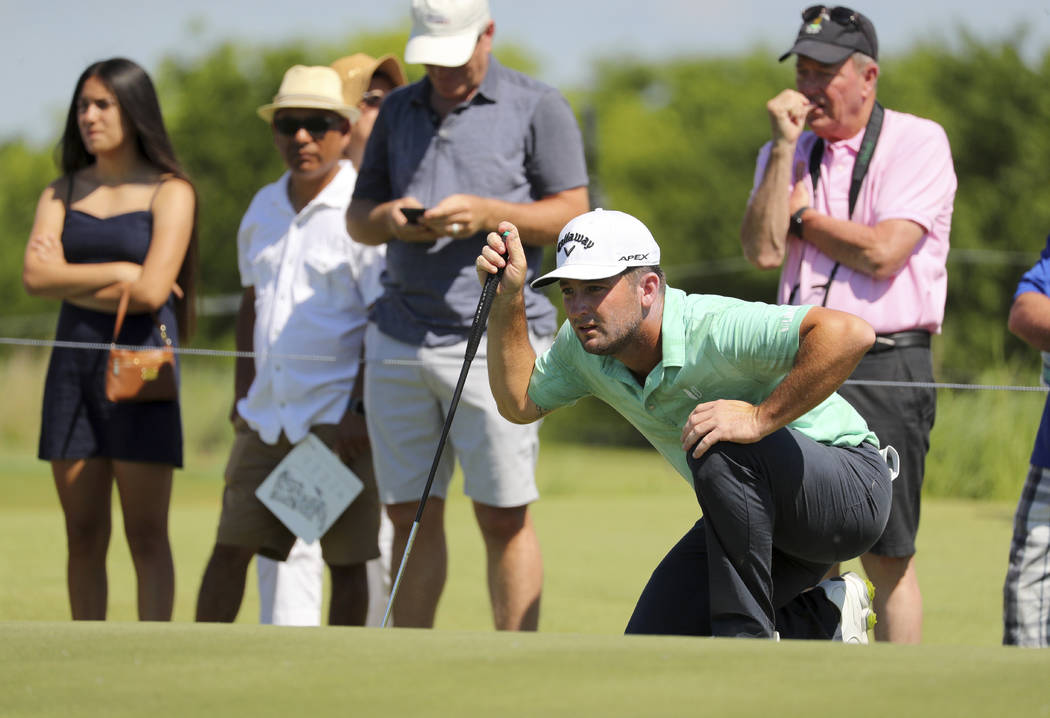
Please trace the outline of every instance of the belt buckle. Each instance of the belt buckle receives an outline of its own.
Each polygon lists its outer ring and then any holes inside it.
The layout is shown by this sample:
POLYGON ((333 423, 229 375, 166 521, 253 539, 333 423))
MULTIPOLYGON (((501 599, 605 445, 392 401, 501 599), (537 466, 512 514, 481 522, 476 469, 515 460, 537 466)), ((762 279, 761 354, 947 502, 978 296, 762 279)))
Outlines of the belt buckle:
POLYGON ((874 343, 870 351, 877 353, 893 349, 896 345, 896 340, 890 337, 886 336, 877 335, 874 343))

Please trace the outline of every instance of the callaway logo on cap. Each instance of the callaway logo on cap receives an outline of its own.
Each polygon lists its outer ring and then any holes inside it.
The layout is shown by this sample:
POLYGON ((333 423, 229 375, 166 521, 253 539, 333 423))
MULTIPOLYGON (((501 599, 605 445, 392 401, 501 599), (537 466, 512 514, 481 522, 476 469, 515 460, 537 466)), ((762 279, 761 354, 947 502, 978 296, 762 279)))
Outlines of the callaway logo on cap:
POLYGON ((652 235, 642 222, 630 215, 620 211, 597 209, 573 218, 561 231, 557 245, 557 268, 533 281, 531 287, 539 288, 563 279, 600 279, 615 276, 631 267, 659 265, 660 250, 652 235))

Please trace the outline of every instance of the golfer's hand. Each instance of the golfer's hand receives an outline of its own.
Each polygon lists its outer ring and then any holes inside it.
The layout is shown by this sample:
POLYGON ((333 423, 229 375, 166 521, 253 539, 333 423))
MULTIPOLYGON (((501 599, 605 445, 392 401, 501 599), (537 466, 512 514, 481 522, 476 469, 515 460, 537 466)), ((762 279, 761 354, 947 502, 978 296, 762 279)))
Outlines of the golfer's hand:
POLYGON ((689 416, 682 433, 682 450, 687 451, 692 450, 692 458, 699 458, 712 446, 720 441, 746 444, 756 442, 767 434, 761 427, 758 408, 747 402, 735 400, 717 400, 698 404, 689 416))
POLYGON ((773 142, 785 141, 792 143, 796 142, 803 131, 807 117, 813 105, 803 94, 793 89, 786 89, 768 101, 766 105, 771 124, 773 142))
POLYGON ((486 208, 486 201, 482 198, 474 195, 454 194, 442 200, 423 215, 423 222, 439 236, 448 236, 455 239, 468 238, 484 230, 487 225, 486 208))
POLYGON ((505 268, 497 293, 497 297, 515 295, 523 291, 527 269, 527 263, 518 230, 511 222, 501 221, 496 232, 490 232, 487 236, 487 243, 476 261, 476 268, 479 280, 483 286, 488 275, 496 274, 501 267, 505 268))
POLYGON ((422 208, 421 204, 415 197, 404 197, 387 204, 389 210, 386 218, 387 230, 389 234, 405 242, 434 242, 440 236, 429 227, 421 222, 416 224, 410 224, 400 210, 402 207, 409 208, 422 208))

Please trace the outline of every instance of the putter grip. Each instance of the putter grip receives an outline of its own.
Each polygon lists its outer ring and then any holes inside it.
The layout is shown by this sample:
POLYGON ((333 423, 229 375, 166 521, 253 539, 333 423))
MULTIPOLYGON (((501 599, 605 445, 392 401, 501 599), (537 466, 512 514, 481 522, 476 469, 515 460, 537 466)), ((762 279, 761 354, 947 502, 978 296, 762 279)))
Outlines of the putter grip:
POLYGON ((474 357, 479 346, 481 338, 484 333, 488 315, 499 283, 504 271, 504 267, 500 267, 497 272, 486 277, 476 311, 473 320, 466 351, 466 361, 471 361, 474 357))

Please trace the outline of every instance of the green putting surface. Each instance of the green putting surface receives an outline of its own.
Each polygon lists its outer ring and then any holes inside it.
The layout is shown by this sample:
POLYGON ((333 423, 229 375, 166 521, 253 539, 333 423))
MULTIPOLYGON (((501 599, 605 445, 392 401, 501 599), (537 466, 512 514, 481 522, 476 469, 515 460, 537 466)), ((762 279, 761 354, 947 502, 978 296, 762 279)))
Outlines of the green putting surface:
POLYGON ((1050 653, 1001 647, 845 645, 820 642, 779 642, 650 637, 339 628, 305 629, 233 625, 37 622, 0 624, 0 715, 11 718, 22 716, 279 716, 283 715, 414 716, 783 716, 837 714, 848 716, 1038 716, 1050 713, 1050 691, 1045 689, 1050 653))

